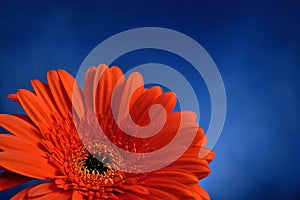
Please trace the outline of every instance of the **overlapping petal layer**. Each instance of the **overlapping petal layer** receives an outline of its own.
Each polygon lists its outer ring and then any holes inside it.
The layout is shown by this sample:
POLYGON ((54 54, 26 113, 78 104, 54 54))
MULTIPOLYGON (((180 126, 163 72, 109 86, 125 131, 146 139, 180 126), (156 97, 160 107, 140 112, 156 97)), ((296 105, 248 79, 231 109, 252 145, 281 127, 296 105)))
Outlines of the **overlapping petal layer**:
MULTIPOLYGON (((5 170, 0 176, 0 190, 4 190, 37 178, 50 181, 29 187, 16 194, 12 199, 157 199, 209 199, 208 194, 199 186, 198 182, 209 174, 210 170, 208 166, 215 153, 203 147, 206 139, 203 131, 195 121, 196 115, 190 111, 172 112, 176 104, 176 95, 171 92, 163 92, 161 88, 156 86, 149 88, 144 88, 142 76, 135 72, 125 79, 121 70, 117 67, 108 68, 105 64, 97 67, 92 67, 87 71, 83 91, 72 76, 63 70, 49 71, 47 75, 48 84, 37 80, 32 81, 33 91, 25 90, 18 90, 16 94, 12 94, 8 97, 19 103, 28 116, 0 114, 0 125, 12 134, 0 134, 0 167, 5 170), (176 144, 171 151, 166 151, 162 156, 164 160, 154 160, 152 164, 159 164, 172 158, 172 151, 185 150, 181 156, 169 165, 155 171, 140 173, 122 171, 112 166, 127 163, 121 153, 110 148, 103 139, 98 130, 99 125, 109 140, 115 145, 129 152, 138 153, 148 153, 161 149, 172 141, 180 129, 181 133, 176 144), (142 138, 130 135, 124 131, 118 122, 122 123, 130 118, 139 128, 151 124, 151 119, 159 123, 163 118, 159 109, 150 111, 152 106, 157 104, 164 108, 166 115, 165 123, 155 136, 147 138, 142 138), (187 140, 191 134, 194 138, 190 145, 187 140), (200 149, 205 156, 204 158, 199 158, 200 149), (128 113, 124 111, 128 108, 128 113)), ((127 130, 138 131, 135 127, 127 130)), ((155 130, 155 126, 148 130, 155 130)))

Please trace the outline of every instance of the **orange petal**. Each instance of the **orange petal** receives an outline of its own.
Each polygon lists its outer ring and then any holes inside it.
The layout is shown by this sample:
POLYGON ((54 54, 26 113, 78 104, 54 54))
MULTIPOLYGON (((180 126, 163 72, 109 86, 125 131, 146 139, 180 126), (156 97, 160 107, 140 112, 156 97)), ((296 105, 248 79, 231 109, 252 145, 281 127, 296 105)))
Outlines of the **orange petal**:
POLYGON ((95 106, 97 113, 103 114, 103 115, 107 114, 105 112, 108 107, 110 107, 111 94, 113 89, 112 80, 112 75, 110 69, 106 69, 100 79, 99 84, 96 91, 95 96, 95 106))
POLYGON ((192 173, 188 171, 179 169, 173 170, 161 170, 154 172, 148 177, 147 178, 147 182, 150 181, 154 181, 152 182, 158 181, 158 182, 163 179, 176 181, 181 183, 184 184, 197 184, 199 181, 199 179, 192 173))
POLYGON ((137 124, 141 126, 146 125, 150 122, 149 113, 149 109, 153 104, 152 102, 162 93, 162 89, 160 87, 156 86, 155 87, 151 87, 151 88, 146 90, 140 97, 138 97, 130 110, 130 113, 132 118, 137 124))
POLYGON ((148 195, 150 194, 147 188, 142 186, 136 185, 130 185, 132 186, 128 186, 122 187, 122 190, 126 190, 125 191, 134 193, 144 195, 148 195))
MULTIPOLYGON (((191 118, 194 113, 190 112, 182 111, 184 112, 177 112, 169 114, 166 122, 165 125, 159 133, 154 136, 150 139, 151 145, 151 147, 156 148, 154 149, 160 148, 164 146, 172 140, 175 136, 175 134, 177 138, 176 141, 176 145, 174 142, 174 145, 178 146, 181 144, 186 144, 185 140, 190 140, 194 139, 189 137, 194 137, 197 131, 198 125, 193 121, 191 120, 194 118, 191 118), (191 134, 195 134, 186 138, 187 134, 191 134)), ((186 143, 191 143, 192 141, 188 142, 186 143)))
POLYGON ((195 199, 204 200, 210 200, 210 198, 208 194, 202 187, 197 184, 194 185, 190 187, 193 189, 194 193, 196 193, 198 197, 198 198, 195 199))
POLYGON ((44 102, 40 101, 39 100, 37 96, 31 92, 27 90, 25 90, 21 89, 23 90, 18 90, 17 94, 23 108, 30 118, 34 123, 41 122, 44 124, 48 124, 50 120, 50 114, 49 110, 47 106, 44 102))
MULTIPOLYGON (((32 197, 28 199, 37 200, 66 200, 71 199, 67 197, 71 197, 69 196, 71 195, 67 196, 63 193, 65 193, 70 194, 67 192, 63 191, 59 192, 61 191, 57 191, 49 193, 42 195, 41 195, 37 197, 32 197)), ((29 197, 29 194, 28 195, 29 197)))
POLYGON ((75 80, 70 74, 63 70, 58 70, 58 74, 62 83, 62 87, 64 88, 67 95, 74 109, 74 110, 79 118, 83 117, 84 112, 84 108, 83 95, 82 91, 79 85, 75 80))
POLYGON ((32 187, 28 187, 22 190, 12 197, 11 200, 28 200, 28 196, 27 195, 29 190, 33 187, 35 186, 30 186, 32 187))
POLYGON ((14 101, 14 102, 18 102, 16 103, 20 104, 20 102, 17 95, 15 94, 8 94, 7 97, 8 98, 14 101))
POLYGON ((72 199, 73 200, 84 200, 85 199, 83 195, 76 190, 74 192, 73 190, 72 199))
POLYGON ((154 100, 153 104, 159 104, 163 106, 166 110, 167 113, 170 113, 174 108, 176 104, 176 97, 175 93, 171 92, 166 92, 164 93, 154 100))
POLYGON ((183 184, 179 183, 175 181, 171 181, 162 179, 158 182, 157 181, 153 182, 146 182, 145 185, 149 187, 159 189, 170 193, 176 196, 180 199, 193 199, 194 195, 194 194, 191 189, 191 188, 183 184))
POLYGON ((141 196, 141 195, 134 193, 127 192, 123 194, 122 194, 119 196, 120 200, 144 200, 146 199, 141 196))
MULTIPOLYGON (((118 111, 117 115, 117 119, 121 119, 127 117, 127 114, 129 114, 129 104, 131 97, 135 90, 136 90, 142 86, 144 85, 143 78, 141 74, 137 72, 133 73, 132 73, 126 80, 122 89, 119 94, 115 94, 117 95, 115 96, 117 100, 112 106, 115 107, 118 111)), ((117 91, 113 93, 117 93, 118 91, 117 91)))
POLYGON ((199 157, 204 159, 209 163, 212 161, 215 156, 215 153, 210 149, 204 146, 203 145, 200 149, 200 152, 199 157))
POLYGON ((32 180, 34 179, 25 176, 14 173, 9 171, 6 171, 0 174, 0 191, 2 191, 16 186, 27 182, 32 180))
POLYGON ((113 85, 117 84, 117 83, 120 79, 124 79, 124 76, 122 71, 119 67, 115 66, 114 66, 110 68, 112 74, 113 84, 113 85))
POLYGON ((94 66, 88 69, 85 76, 84 85, 84 97, 85 107, 87 110, 93 108, 94 104, 93 91, 93 85, 95 75, 97 68, 94 66))
POLYGON ((134 104, 136 103, 137 99, 139 99, 141 95, 145 93, 148 89, 146 88, 143 87, 145 86, 140 86, 139 88, 135 90, 131 97, 129 104, 129 107, 130 111, 131 111, 134 104))
POLYGON ((175 196, 171 193, 158 189, 152 188, 148 188, 148 189, 150 193, 150 198, 156 200, 166 199, 171 200, 180 200, 179 198, 175 196))
POLYGON ((42 183, 35 186, 31 189, 29 190, 28 195, 29 199, 31 197, 36 197, 42 195, 49 194, 47 193, 52 193, 57 191, 57 187, 56 187, 55 183, 51 182, 46 182, 48 183, 42 183))
POLYGON ((30 177, 41 179, 45 179, 54 178, 57 174, 57 169, 52 165, 51 165, 47 159, 41 156, 36 155, 28 153, 29 152, 11 151, 7 152, 3 151, 5 152, 0 152, 0 161, 1 159, 0 165, 6 169, 10 171, 30 177))
POLYGON ((59 192, 55 198, 55 200, 72 200, 72 191, 61 191, 63 192, 59 192))
POLYGON ((51 113, 55 113, 59 112, 58 108, 55 103, 55 101, 51 93, 50 89, 48 85, 38 80, 32 80, 31 83, 33 87, 35 92, 41 101, 43 101, 47 106, 51 113))
POLYGON ((50 89, 57 106, 62 114, 63 116, 67 116, 67 114, 72 112, 71 107, 72 105, 67 93, 66 92, 59 77, 58 72, 52 70, 47 73, 47 78, 50 89))
POLYGON ((177 170, 175 169, 180 169, 188 171, 196 175, 198 178, 200 180, 207 176, 210 172, 210 167, 209 169, 208 164, 205 160, 201 160, 200 158, 180 158, 169 166, 166 168, 177 170))
POLYGON ((0 114, 0 126, 1 126, 16 136, 20 138, 22 138, 22 140, 31 141, 35 141, 37 145, 38 140, 39 142, 40 140, 40 133, 37 129, 37 128, 32 125, 32 124, 25 120, 20 117, 6 114, 0 114))
POLYGON ((93 87, 92 96, 94 104, 92 105, 94 109, 94 111, 98 112, 97 109, 98 106, 100 105, 98 101, 102 101, 103 96, 97 96, 100 83, 103 78, 105 70, 106 71, 110 71, 107 65, 103 64, 100 64, 96 69, 93 82, 92 81, 93 87))
POLYGON ((0 134, 0 149, 5 150, 3 151, 8 151, 12 150, 12 151, 16 150, 19 151, 23 151, 29 153, 40 155, 44 155, 44 151, 40 149, 36 144, 36 146, 29 141, 23 140, 15 136, 8 134, 0 134))
POLYGON ((111 100, 113 92, 113 91, 118 83, 120 82, 124 82, 124 77, 123 73, 120 68, 113 66, 115 67, 113 67, 109 69, 111 73, 111 88, 107 90, 108 93, 104 96, 108 96, 104 99, 106 99, 106 101, 104 105, 103 106, 103 111, 104 113, 108 113, 111 109, 111 100))

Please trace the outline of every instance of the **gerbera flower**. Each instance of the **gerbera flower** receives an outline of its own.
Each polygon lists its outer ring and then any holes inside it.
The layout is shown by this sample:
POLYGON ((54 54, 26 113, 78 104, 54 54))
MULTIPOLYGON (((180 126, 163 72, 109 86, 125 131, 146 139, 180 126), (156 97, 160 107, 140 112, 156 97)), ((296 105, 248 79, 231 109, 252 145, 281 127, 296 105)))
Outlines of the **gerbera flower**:
MULTIPOLYGON (((174 93, 168 92, 163 93, 161 87, 155 86, 147 89, 143 85, 143 81, 140 73, 134 73, 125 79, 121 70, 117 67, 108 68, 105 64, 98 67, 91 67, 87 72, 82 91, 73 77, 63 70, 49 71, 47 75, 48 84, 36 80, 32 81, 33 91, 21 89, 15 93, 7 96, 21 105, 27 115, 0 114, 0 125, 12 134, 0 134, 0 168, 5 170, 0 176, 0 191, 25 183, 34 179, 48 180, 48 181, 26 188, 15 195, 12 199, 157 199, 209 199, 208 194, 199 186, 198 182, 209 174, 210 170, 208 166, 214 155, 212 151, 204 147, 206 138, 203 131, 195 121, 195 114, 187 111, 177 112, 172 112, 176 102, 176 97, 174 93), (148 125, 153 118, 158 124, 162 115, 159 109, 149 109, 156 104, 163 106, 166 118, 162 128, 154 136, 141 138, 136 134, 128 134, 128 130, 139 134, 136 128, 130 127, 125 131, 120 127, 128 119, 128 115, 122 114, 127 105, 130 117, 140 127, 148 125), (180 128, 182 133, 173 149, 161 156, 165 159, 148 160, 144 163, 143 159, 147 154, 160 149, 172 141, 180 128), (160 165, 173 159, 172 155, 180 148, 185 150, 177 159, 166 166, 160 165), (185 140, 190 134, 194 134, 191 144, 185 146, 185 140), (135 156, 125 156, 124 152, 142 155, 138 160, 135 156), (150 166, 160 166, 164 167, 151 171, 150 166), (200 148, 205 157, 199 159, 200 148), (113 91, 117 93, 113 100, 113 91), (113 145, 109 144, 108 139, 113 145)), ((155 129, 154 126, 147 131, 155 129)))

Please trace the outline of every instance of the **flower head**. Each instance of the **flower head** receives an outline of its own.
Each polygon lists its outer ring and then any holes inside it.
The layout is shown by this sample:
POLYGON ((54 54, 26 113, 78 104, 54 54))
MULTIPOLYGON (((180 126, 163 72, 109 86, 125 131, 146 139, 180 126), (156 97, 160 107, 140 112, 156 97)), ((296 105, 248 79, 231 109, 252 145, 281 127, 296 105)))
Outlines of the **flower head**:
POLYGON ((27 115, 19 115, 0 114, 0 125, 12 134, 0 134, 0 168, 5 170, 0 176, 0 190, 4 190, 21 184, 34 179, 49 180, 27 188, 16 194, 12 199, 139 199, 209 199, 208 194, 199 186, 198 182, 210 173, 208 165, 214 156, 213 152, 203 146, 206 139, 202 130, 195 121, 195 114, 187 111, 172 112, 176 102, 176 97, 174 93, 168 92, 163 93, 161 88, 157 86, 145 88, 140 74, 135 73, 125 79, 121 70, 117 67, 108 68, 105 64, 98 67, 92 67, 87 71, 83 91, 73 77, 63 70, 49 71, 47 75, 48 84, 36 80, 32 81, 33 91, 21 89, 15 94, 7 95, 22 106, 27 115), (166 151, 160 155, 159 159, 152 153, 171 143, 180 128, 182 133, 178 140, 180 142, 173 145, 171 151, 166 151), (158 126, 162 127, 156 134, 148 137, 139 137, 140 134, 153 132, 158 126), (185 137, 194 133, 192 142, 186 146, 185 137), (205 151, 205 157, 199 158, 199 150, 205 151), (152 119, 154 125, 147 129, 141 129, 150 124, 152 119), (172 156, 184 149, 175 160, 172 156), (153 109, 153 105, 160 105, 161 108, 153 109), (131 119, 137 126, 130 125, 131 119), (164 113, 160 112, 163 107, 164 113), (147 158, 148 153, 151 159, 147 158))

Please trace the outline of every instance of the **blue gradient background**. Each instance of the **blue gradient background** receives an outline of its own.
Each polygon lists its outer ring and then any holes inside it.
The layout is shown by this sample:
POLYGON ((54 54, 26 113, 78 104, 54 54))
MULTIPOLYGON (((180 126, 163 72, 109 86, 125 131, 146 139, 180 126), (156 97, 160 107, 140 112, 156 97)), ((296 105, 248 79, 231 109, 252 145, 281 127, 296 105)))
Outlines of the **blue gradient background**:
MULTIPOLYGON (((279 199, 292 200, 300 199, 300 180, 299 115, 300 29, 299 25, 300 15, 300 3, 296 1, 209 1, 150 1, 144 2, 136 0, 120 1, 79 2, 73 1, 41 3, 37 1, 0 1, 0 113, 18 113, 23 112, 18 105, 5 98, 8 93, 13 93, 19 88, 31 88, 30 79, 38 79, 46 81, 46 74, 48 70, 62 68, 74 75, 84 58, 95 46, 108 37, 128 29, 147 26, 156 26, 174 29, 188 35, 196 40, 207 50, 218 66, 223 78, 227 92, 228 108, 226 123, 220 139, 214 149, 217 155, 211 165, 212 173, 201 183, 215 200, 279 199)), ((201 78, 197 76, 187 62, 169 53, 152 50, 141 50, 123 56, 114 63, 126 70, 131 67, 151 61, 167 64, 181 71, 191 82, 198 91, 201 109, 201 125, 207 129, 210 116, 210 104, 207 89, 201 78)), ((20 186, 0 193, 0 199, 6 200, 25 186, 20 186)))

